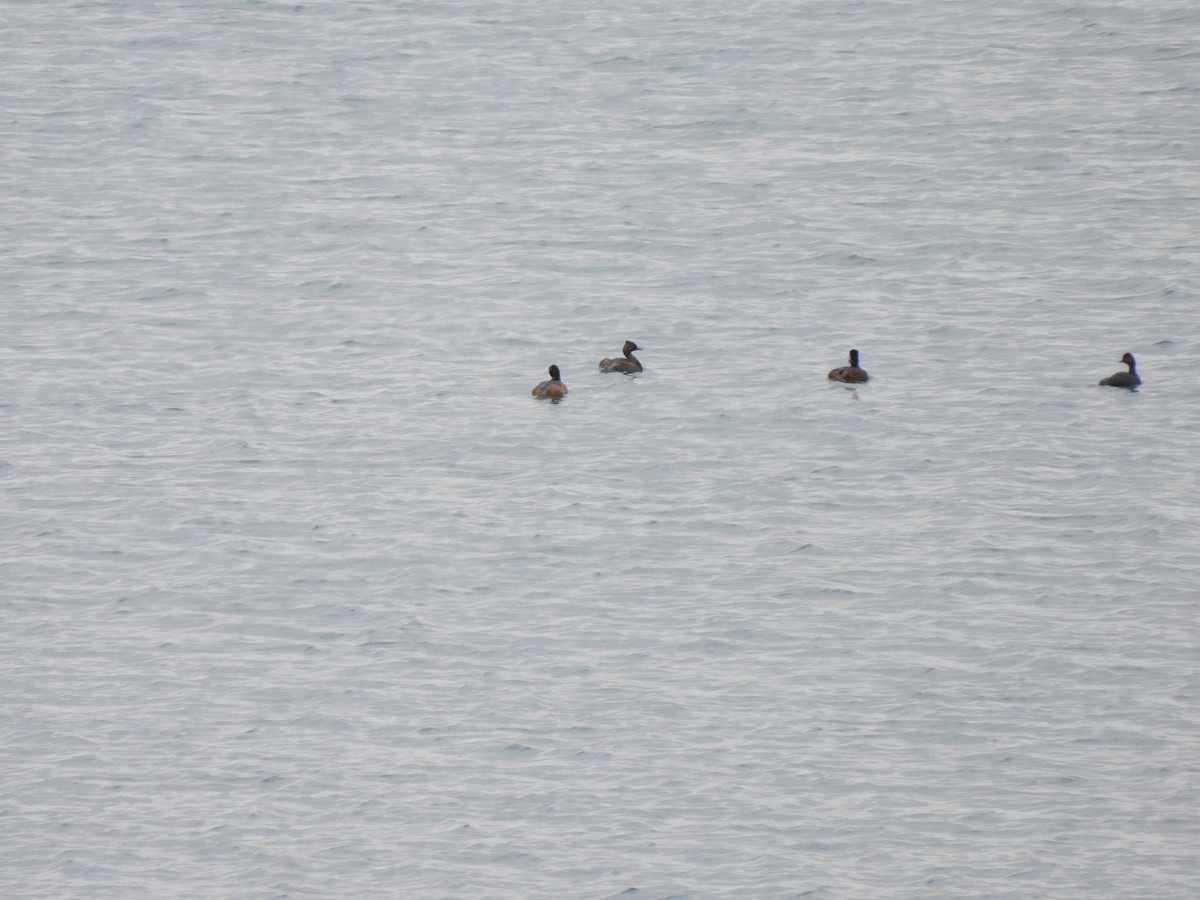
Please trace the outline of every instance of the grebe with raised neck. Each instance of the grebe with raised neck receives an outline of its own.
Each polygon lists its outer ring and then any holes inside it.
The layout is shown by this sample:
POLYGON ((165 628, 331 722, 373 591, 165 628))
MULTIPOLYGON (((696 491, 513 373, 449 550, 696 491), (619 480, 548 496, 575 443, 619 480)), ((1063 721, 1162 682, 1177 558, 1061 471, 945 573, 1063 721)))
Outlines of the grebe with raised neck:
POLYGON ((557 365, 549 365, 548 372, 551 379, 539 383, 531 391, 532 395, 539 398, 560 399, 569 391, 562 381, 560 371, 557 365))
POLYGON ((615 372, 631 374, 643 371, 642 364, 632 355, 633 351, 641 349, 632 341, 626 340, 622 348, 623 358, 606 358, 601 360, 599 364, 599 371, 607 373, 615 372))
POLYGON ((1126 352, 1120 361, 1128 366, 1128 371, 1115 373, 1099 382, 1100 385, 1128 388, 1136 387, 1141 384, 1141 380, 1136 370, 1135 358, 1130 353, 1126 352))
POLYGON ((830 371, 828 375, 829 380, 839 381, 849 383, 865 383, 870 379, 867 372, 859 366, 859 351, 852 348, 849 352, 849 365, 836 368, 830 371))

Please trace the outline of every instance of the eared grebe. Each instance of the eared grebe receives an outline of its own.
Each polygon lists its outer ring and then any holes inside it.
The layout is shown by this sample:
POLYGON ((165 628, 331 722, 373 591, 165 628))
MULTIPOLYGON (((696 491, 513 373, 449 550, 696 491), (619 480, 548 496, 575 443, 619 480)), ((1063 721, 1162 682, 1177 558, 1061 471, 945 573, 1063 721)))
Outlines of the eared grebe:
POLYGON ((560 399, 569 391, 560 378, 560 371, 557 365, 552 365, 547 369, 551 380, 544 381, 535 386, 531 392, 533 396, 540 398, 560 399))
POLYGON ((852 383, 862 383, 869 381, 869 374, 859 366, 859 351, 852 348, 849 352, 849 365, 831 370, 827 376, 831 380, 852 383))
POLYGON ((624 358, 605 358, 600 361, 598 369, 602 372, 635 373, 643 371, 641 363, 632 355, 632 351, 641 349, 632 341, 626 340, 622 349, 624 358))
POLYGON ((1128 372, 1118 372, 1100 381, 1100 385, 1132 388, 1141 384, 1141 380, 1136 370, 1136 364, 1133 356, 1129 353, 1125 353, 1120 361, 1128 366, 1128 372))

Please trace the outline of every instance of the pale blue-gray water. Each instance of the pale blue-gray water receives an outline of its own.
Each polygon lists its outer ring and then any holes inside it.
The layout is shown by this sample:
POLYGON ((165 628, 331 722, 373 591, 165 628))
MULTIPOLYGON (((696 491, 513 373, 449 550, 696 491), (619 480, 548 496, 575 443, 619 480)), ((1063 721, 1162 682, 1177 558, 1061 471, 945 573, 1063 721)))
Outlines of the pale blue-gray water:
POLYGON ((1200 886, 1200 10, 1185 2, 627 2, 59 2, 5 3, 0 56, 0 627, 0 894, 6 897, 573 898, 1195 898, 1200 886), (598 373, 628 338, 643 346, 639 376, 598 373), (825 379, 854 347, 873 380, 855 388, 825 379), (1098 386, 1134 353, 1145 384, 1136 392, 1098 386), (529 395, 553 362, 571 391, 560 404, 529 395))

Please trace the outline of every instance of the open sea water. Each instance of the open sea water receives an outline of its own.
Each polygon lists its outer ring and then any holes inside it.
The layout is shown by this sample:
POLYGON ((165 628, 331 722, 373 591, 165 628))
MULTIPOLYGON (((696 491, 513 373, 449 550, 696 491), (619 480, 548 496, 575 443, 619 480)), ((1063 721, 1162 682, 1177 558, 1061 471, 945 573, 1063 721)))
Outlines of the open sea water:
POLYGON ((46 2, 3 2, 0 75, 0 892, 4 897, 573 898, 1194 898, 1200 882, 1200 9, 1180 0, 962 2, 364 2, 46 2), (600 375, 596 365, 630 339, 641 345, 642 375, 600 375), (825 379, 854 346, 873 380, 855 388, 825 379), (1134 353, 1145 383, 1137 392, 1096 386, 1134 353), (554 362, 571 391, 558 405, 529 396, 554 362))

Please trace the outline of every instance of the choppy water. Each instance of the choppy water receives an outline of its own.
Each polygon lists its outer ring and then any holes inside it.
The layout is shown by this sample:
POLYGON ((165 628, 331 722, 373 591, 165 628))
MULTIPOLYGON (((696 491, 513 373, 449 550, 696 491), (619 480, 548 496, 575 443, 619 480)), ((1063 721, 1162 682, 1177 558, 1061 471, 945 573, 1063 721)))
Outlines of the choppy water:
POLYGON ((1200 338, 1200 13, 1180 2, 1103 4, 673 3, 73 3, 7 4, 1 47, 0 301, 0 892, 9 897, 1193 897, 1200 888, 1200 643, 1198 631, 1200 338), (644 346, 642 376, 600 376, 595 364, 629 337, 644 346), (853 345, 875 378, 857 389, 825 381, 853 345), (1146 380, 1137 393, 1097 387, 1129 350, 1146 380), (554 362, 571 390, 561 405, 528 396, 554 362))

